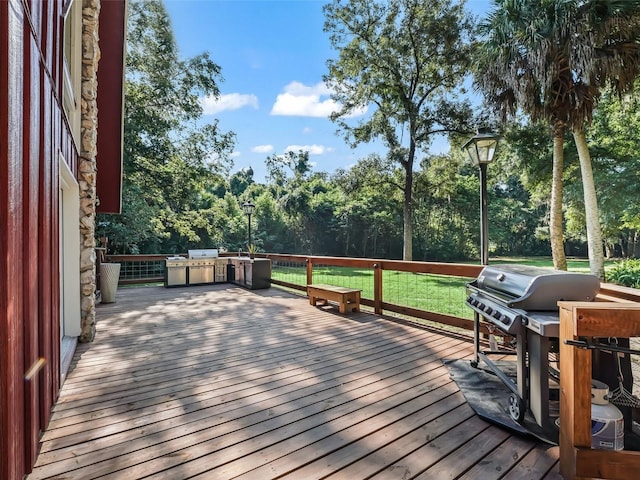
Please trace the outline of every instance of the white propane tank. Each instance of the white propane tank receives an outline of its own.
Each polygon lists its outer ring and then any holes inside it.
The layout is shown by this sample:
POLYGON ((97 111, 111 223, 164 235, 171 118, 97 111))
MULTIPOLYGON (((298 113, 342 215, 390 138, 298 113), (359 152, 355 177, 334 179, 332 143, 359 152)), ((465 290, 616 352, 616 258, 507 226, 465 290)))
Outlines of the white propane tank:
POLYGON ((594 449, 617 450, 623 450, 624 444, 624 420, 623 415, 617 407, 609 403, 608 399, 609 389, 605 383, 592 379, 591 392, 591 408, 592 442, 591 447, 594 449))

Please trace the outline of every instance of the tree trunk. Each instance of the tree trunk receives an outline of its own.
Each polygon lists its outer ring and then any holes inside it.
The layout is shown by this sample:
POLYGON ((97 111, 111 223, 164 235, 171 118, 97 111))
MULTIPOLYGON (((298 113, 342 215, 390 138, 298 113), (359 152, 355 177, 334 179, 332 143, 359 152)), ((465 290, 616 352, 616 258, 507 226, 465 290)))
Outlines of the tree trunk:
POLYGON ((403 207, 404 226, 403 245, 403 261, 413 261, 412 233, 412 209, 413 205, 412 198, 413 172, 413 165, 415 154, 415 143, 411 140, 406 162, 403 162, 405 173, 404 200, 403 207))
POLYGON ((583 129, 577 127, 573 129, 573 134, 577 149, 580 162, 584 194, 585 212, 588 246, 588 254, 590 262, 590 272, 604 281, 604 260, 602 238, 594 179, 592 170, 591 161, 585 134, 583 129))
POLYGON ((408 261, 413 261, 412 236, 412 171, 406 171, 406 182, 404 192, 404 203, 403 207, 404 215, 403 256, 403 260, 408 261))
POLYGON ((554 268, 558 270, 567 270, 567 263, 564 249, 563 220, 563 157, 564 135, 564 128, 556 128, 553 139, 553 159, 550 216, 549 224, 550 234, 550 239, 554 268))

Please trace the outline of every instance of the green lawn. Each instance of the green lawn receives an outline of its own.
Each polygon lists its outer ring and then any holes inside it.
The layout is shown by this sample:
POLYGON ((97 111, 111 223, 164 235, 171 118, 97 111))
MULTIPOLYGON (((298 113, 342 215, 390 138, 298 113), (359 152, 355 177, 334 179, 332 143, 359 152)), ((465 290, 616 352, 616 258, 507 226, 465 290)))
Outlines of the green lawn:
MULTIPOLYGON (((383 275, 383 301, 390 303, 469 319, 473 318, 472 311, 465 305, 466 293, 466 284, 473 279, 429 274, 419 274, 384 270, 383 275)), ((361 289, 363 298, 373 299, 374 295, 373 270, 342 267, 314 267, 313 283, 319 284, 323 283, 361 289)), ((297 267, 274 267, 272 274, 273 278, 299 285, 306 285, 306 267, 301 265, 297 267)), ((553 267, 551 257, 501 257, 489 259, 491 264, 524 264, 542 267, 553 267)), ((589 263, 587 259, 573 259, 568 259, 568 270, 589 273, 589 263)), ((614 262, 607 262, 608 267, 614 262)))
MULTIPOLYGON (((553 267, 553 262, 551 257, 498 257, 496 258, 490 259, 490 263, 495 264, 513 263, 518 264, 523 264, 542 267, 553 267)), ((590 269, 589 264, 589 260, 585 258, 568 258, 567 261, 569 271, 589 273, 590 269)), ((616 263, 612 260, 605 260, 605 271, 616 263)))

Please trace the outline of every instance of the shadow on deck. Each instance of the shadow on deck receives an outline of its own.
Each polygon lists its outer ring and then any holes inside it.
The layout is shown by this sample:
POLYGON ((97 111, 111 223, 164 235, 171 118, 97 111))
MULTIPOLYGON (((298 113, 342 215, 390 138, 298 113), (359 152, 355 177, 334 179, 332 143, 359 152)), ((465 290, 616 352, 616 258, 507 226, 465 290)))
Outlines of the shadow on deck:
POLYGON ((410 479, 416 478, 519 479, 558 478, 558 450, 512 434, 483 421, 472 412, 441 360, 471 356, 472 344, 364 312, 340 316, 335 307, 312 308, 306 299, 275 288, 252 292, 228 284, 170 289, 155 287, 119 289, 116 303, 98 305, 96 342, 79 346, 49 426, 43 437, 37 464, 29 479, 60 478, 68 479, 119 478, 207 479, 330 478, 360 479, 369 478, 410 479))

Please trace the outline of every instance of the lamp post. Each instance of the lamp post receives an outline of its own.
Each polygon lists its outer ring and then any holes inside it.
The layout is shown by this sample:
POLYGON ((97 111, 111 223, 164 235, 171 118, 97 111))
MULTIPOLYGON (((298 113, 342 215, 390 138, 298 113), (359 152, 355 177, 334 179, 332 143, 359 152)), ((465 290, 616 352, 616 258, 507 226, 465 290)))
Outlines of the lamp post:
POLYGON ((481 265, 488 265, 488 231, 487 208, 487 188, 486 184, 487 172, 487 166, 493 159, 498 142, 499 136, 487 130, 479 130, 477 135, 471 138, 462 148, 466 151, 473 164, 479 166, 480 182, 480 210, 481 232, 480 240, 481 246, 481 265))
POLYGON ((251 249, 251 215, 252 215, 255 208, 255 206, 250 200, 248 201, 247 201, 242 204, 242 208, 245 214, 247 215, 248 219, 248 249, 251 249))

